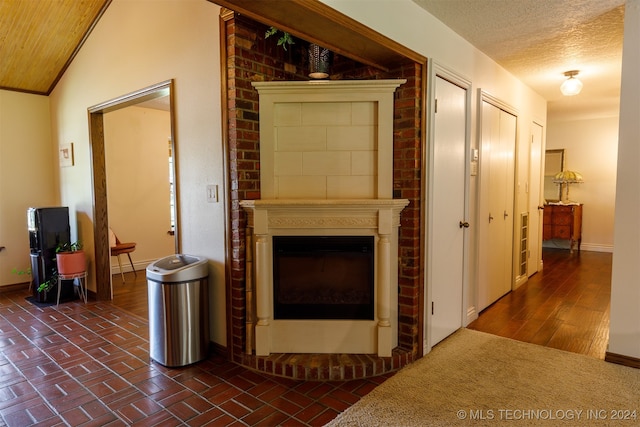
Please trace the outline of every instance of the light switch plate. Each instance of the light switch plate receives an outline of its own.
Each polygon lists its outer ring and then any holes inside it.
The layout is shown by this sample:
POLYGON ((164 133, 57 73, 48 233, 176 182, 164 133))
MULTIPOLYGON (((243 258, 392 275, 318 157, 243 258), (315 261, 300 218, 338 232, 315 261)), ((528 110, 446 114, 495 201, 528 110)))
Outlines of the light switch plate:
POLYGON ((214 203, 218 202, 218 186, 216 185, 207 185, 206 190, 206 195, 208 204, 209 203, 214 203))

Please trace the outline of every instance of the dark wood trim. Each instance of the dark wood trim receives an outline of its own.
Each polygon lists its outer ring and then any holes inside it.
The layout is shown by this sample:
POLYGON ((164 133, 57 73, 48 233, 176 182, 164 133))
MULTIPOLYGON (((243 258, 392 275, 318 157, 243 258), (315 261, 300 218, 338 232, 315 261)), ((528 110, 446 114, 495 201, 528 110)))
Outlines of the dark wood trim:
POLYGON ((231 277, 232 279, 232 258, 230 240, 232 234, 231 223, 231 199, 229 196, 231 187, 229 148, 228 110, 228 68, 227 29, 226 22, 234 17, 234 12, 227 9, 221 9, 219 21, 220 40, 221 86, 220 96, 221 98, 221 125, 223 152, 223 173, 225 178, 223 184, 223 191, 225 203, 224 227, 225 233, 224 243, 225 263, 226 336, 227 348, 225 355, 230 358, 229 352, 233 352, 233 325, 232 312, 233 302, 231 277))
POLYGON ((89 111, 90 148, 92 161, 93 207, 95 276, 96 282, 96 296, 98 300, 111 300, 111 286, 110 261, 108 227, 107 204, 106 171, 103 115, 102 111, 94 112, 89 111))
MULTIPOLYGON (((421 284, 418 288, 418 339, 417 358, 424 356, 424 342, 426 337, 424 323, 425 325, 425 306, 424 306, 426 294, 425 274, 426 262, 426 234, 423 232, 419 232, 419 283, 421 284)), ((421 92, 420 137, 422 154, 419 156, 422 163, 427 157, 424 153, 428 152, 427 141, 427 106, 428 98, 427 94, 429 81, 428 79, 429 73, 428 62, 426 58, 421 64, 421 92)), ((420 208, 420 230, 426 230, 426 216, 427 208, 426 204, 427 196, 427 182, 426 173, 420 177, 421 185, 420 208)), ((426 165, 421 163, 421 170, 426 172, 426 165)))
POLYGON ((210 354, 213 354, 221 357, 227 360, 229 360, 229 353, 228 348, 226 348, 219 344, 212 341, 210 341, 210 354))
POLYGON ((334 52, 364 64, 387 71, 408 58, 420 64, 426 63, 426 57, 381 34, 317 0, 258 1, 254 0, 207 0, 245 15, 256 21, 287 31, 292 35, 327 48, 334 52))
POLYGON ((12 292, 25 290, 29 289, 30 285, 30 282, 22 282, 22 283, 0 286, 0 294, 4 293, 8 293, 12 292))
POLYGON ((636 358, 634 357, 617 354, 616 353, 606 352, 605 357, 605 361, 608 362, 621 365, 638 369, 640 369, 640 358, 636 358))
MULTIPOLYGON (((177 172, 178 155, 175 137, 174 100, 175 85, 173 80, 167 80, 151 86, 93 106, 88 109, 89 121, 90 147, 92 162, 92 182, 95 265, 96 275, 96 299, 101 300, 112 300, 109 236, 108 207, 107 200, 107 185, 104 130, 103 114, 133 105, 151 99, 166 95, 170 95, 172 149, 174 157, 174 176, 178 177, 177 172)), ((176 210, 176 224, 174 238, 176 242, 176 251, 178 254, 180 249, 179 236, 179 221, 178 210, 176 210)), ((178 185, 174 185, 174 189, 177 207, 179 202, 178 185)))

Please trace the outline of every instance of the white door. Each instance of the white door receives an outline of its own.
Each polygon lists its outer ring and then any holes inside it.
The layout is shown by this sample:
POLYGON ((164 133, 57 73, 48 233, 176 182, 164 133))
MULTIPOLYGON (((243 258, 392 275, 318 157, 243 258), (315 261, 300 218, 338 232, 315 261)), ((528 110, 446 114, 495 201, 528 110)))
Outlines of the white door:
POLYGON ((484 275, 479 282, 478 297, 478 311, 482 310, 511 290, 513 257, 513 215, 514 193, 514 161, 516 130, 516 117, 483 100, 481 139, 482 137, 482 161, 483 179, 488 181, 488 186, 481 196, 489 199, 480 213, 480 221, 485 221, 487 231, 480 243, 483 254, 480 259, 486 261, 486 265, 482 265, 480 270, 484 275))
POLYGON ((542 126, 536 123, 532 123, 532 129, 530 153, 529 218, 530 217, 529 225, 530 229, 529 238, 529 250, 530 250, 527 267, 527 274, 529 277, 538 271, 542 269, 542 231, 543 213, 542 188, 543 184, 542 161, 542 157, 543 153, 542 148, 543 130, 542 126))
POLYGON ((430 330, 431 332, 430 345, 434 345, 458 329, 462 326, 464 257, 465 210, 466 119, 466 90, 437 76, 435 94, 437 105, 434 121, 433 156, 431 180, 430 217, 430 269, 429 276, 431 280, 431 307, 427 307, 431 314, 430 330))

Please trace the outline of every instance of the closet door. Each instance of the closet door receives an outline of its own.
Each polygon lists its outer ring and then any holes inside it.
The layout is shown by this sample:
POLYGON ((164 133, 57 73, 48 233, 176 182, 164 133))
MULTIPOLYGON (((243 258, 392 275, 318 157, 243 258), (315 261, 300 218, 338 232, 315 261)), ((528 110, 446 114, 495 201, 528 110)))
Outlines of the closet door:
POLYGON ((478 294, 478 311, 482 310, 511 290, 512 284, 513 246, 514 164, 514 159, 516 136, 516 118, 517 117, 483 100, 481 140, 482 148, 482 178, 485 183, 480 197, 488 200, 481 204, 480 221, 485 223, 486 231, 480 242, 481 264, 478 294))
POLYGON ((430 346, 434 345, 458 329, 462 326, 463 304, 464 254, 465 213, 466 183, 465 167, 467 152, 466 148, 467 98, 466 90, 440 77, 436 77, 436 94, 437 110, 434 116, 433 156, 431 186, 431 201, 429 209, 430 251, 429 277, 432 285, 432 296, 430 309, 430 346))

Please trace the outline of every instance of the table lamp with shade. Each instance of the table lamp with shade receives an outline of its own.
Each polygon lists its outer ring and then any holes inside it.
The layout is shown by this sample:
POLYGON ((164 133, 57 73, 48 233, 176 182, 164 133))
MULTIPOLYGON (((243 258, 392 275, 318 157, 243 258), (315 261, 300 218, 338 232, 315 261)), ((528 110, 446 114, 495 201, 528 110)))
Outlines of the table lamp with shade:
POLYGON ((564 194, 561 201, 564 204, 575 203, 570 201, 569 196, 569 184, 579 184, 584 182, 581 174, 577 172, 573 171, 566 170, 558 173, 554 176, 553 182, 561 186, 561 195, 564 194), (564 192, 562 192, 562 187, 564 184, 564 192))

